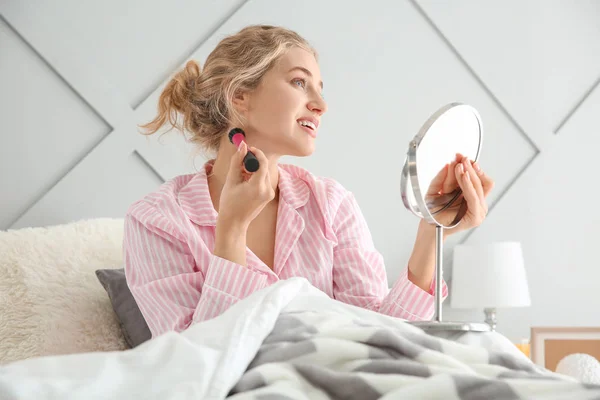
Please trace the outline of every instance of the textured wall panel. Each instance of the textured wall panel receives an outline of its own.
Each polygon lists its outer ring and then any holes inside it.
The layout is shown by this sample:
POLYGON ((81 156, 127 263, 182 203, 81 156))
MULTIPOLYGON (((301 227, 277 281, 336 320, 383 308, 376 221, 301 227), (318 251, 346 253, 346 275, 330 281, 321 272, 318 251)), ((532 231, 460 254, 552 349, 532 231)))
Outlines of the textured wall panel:
POLYGON ((0 197, 0 229, 5 229, 62 177, 75 163, 109 132, 110 127, 82 101, 66 83, 18 35, 4 20, 0 18, 0 53, 7 56, 0 57, 0 85, 2 93, 0 97, 0 172, 0 185, 2 193, 0 197))
POLYGON ((186 56, 232 12, 241 4, 243 0, 207 0, 203 1, 179 0, 164 2, 150 2, 142 0, 111 0, 99 2, 85 2, 74 0, 61 1, 59 7, 55 2, 43 0, 27 0, 27 8, 18 1, 10 2, 9 15, 18 12, 25 25, 34 27, 43 25, 47 30, 44 46, 52 47, 52 51, 73 59, 82 69, 95 71, 101 75, 89 78, 105 81, 122 93, 132 107, 140 103, 172 70, 186 56))
POLYGON ((15 223, 11 228, 18 228, 30 226, 44 226, 69 222, 74 220, 98 217, 111 217, 118 218, 122 217, 130 204, 155 188, 162 181, 152 170, 138 154, 134 152, 127 157, 122 157, 106 160, 106 164, 84 175, 84 179, 91 184, 78 186, 82 189, 78 194, 70 191, 69 198, 62 190, 53 190, 41 199, 34 208, 15 223))
POLYGON ((541 148, 550 138, 549 133, 555 131, 563 119, 576 105, 600 74, 600 2, 593 0, 583 0, 575 2, 558 0, 526 1, 513 0, 502 2, 480 1, 452 1, 416 0, 440 30, 473 68, 490 89, 541 148))

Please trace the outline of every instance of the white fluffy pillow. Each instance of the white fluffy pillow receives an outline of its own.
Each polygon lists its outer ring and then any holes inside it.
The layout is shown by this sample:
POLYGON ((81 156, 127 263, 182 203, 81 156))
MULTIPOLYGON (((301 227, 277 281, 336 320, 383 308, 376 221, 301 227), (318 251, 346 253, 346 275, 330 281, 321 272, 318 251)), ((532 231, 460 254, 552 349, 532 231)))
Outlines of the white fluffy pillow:
POLYGON ((25 228, 16 230, 0 231, 0 363, 4 363, 39 356, 99 351, 123 350, 127 347, 107 294, 95 275, 96 268, 122 268, 122 253, 123 219, 106 219, 79 220, 73 223, 43 228, 25 228))

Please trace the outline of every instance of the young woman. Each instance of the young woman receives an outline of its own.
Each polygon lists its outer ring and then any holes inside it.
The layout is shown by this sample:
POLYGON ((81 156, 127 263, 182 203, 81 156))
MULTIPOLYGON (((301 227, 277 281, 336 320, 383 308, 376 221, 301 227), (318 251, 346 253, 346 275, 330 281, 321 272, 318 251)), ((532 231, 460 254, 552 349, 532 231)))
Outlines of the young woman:
MULTIPOLYGON (((237 301, 281 279, 304 277, 320 290, 337 300, 408 320, 432 319, 433 311, 435 228, 423 222, 419 226, 409 263, 391 290, 388 286, 383 258, 374 246, 367 224, 352 194, 333 179, 316 176, 297 166, 277 163, 283 155, 304 157, 313 153, 320 120, 328 109, 321 92, 323 87, 316 53, 306 41, 293 31, 274 26, 249 26, 236 34, 223 39, 209 56, 202 71, 193 60, 169 82, 160 97, 157 117, 145 126, 147 135, 154 133, 166 123, 190 133, 192 142, 217 155, 205 163, 199 173, 179 176, 161 185, 158 189, 131 205, 125 219, 124 252, 125 271, 129 287, 154 337, 171 330, 182 331, 194 323, 217 316, 237 301), (244 142, 237 148, 229 141, 228 132, 235 127, 243 128, 249 148, 244 142), (261 163, 257 172, 249 173, 244 169, 243 159, 249 149, 261 163)), ((476 164, 458 156, 441 177, 447 187, 460 185, 470 209, 461 224, 446 234, 480 225, 487 211, 485 199, 494 184, 476 164)), ((443 282, 443 297, 447 297, 447 285, 443 282)))

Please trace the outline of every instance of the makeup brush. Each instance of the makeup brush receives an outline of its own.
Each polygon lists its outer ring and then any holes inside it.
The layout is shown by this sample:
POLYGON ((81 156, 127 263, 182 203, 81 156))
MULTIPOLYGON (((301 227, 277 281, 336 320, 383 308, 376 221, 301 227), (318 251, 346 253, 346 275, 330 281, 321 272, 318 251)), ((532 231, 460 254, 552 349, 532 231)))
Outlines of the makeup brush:
MULTIPOLYGON (((255 155, 249 150, 248 151, 244 158, 244 163, 245 169, 249 172, 256 172, 259 168, 259 163, 255 155)), ((233 128, 228 135, 230 142, 238 148, 242 142, 245 142, 245 132, 240 128, 233 128)))

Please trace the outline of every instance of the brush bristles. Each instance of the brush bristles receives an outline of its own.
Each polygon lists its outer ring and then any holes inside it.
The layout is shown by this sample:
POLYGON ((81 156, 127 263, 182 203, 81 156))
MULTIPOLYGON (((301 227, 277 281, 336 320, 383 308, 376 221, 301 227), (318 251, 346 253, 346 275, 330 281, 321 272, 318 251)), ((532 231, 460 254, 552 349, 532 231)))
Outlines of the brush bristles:
POLYGON ((232 141, 234 135, 239 133, 243 135, 245 138, 245 132, 240 128, 234 128, 229 132, 228 136, 231 143, 233 143, 233 139, 232 141))

